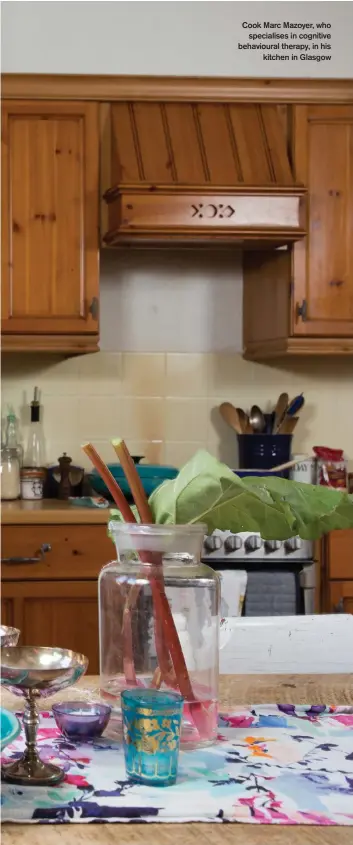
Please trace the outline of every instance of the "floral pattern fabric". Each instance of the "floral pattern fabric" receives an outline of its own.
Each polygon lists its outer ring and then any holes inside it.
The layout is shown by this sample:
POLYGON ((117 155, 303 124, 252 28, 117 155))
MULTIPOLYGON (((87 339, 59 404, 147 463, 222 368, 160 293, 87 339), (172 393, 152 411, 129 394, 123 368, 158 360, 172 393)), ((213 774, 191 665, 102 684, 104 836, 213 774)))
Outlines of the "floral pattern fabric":
MULTIPOLYGON (((238 707, 231 714, 219 717, 219 741, 211 748, 180 752, 178 783, 165 789, 134 784, 126 778, 122 746, 114 740, 104 737, 91 744, 73 744, 61 736, 50 713, 42 713, 38 735, 41 758, 63 766, 66 778, 59 787, 21 787, 2 783, 2 820, 20 823, 165 822, 240 822, 262 824, 353 825, 353 707, 326 706, 259 705, 250 708, 238 707)), ((2 763, 17 759, 24 747, 23 734, 2 755, 2 763)))

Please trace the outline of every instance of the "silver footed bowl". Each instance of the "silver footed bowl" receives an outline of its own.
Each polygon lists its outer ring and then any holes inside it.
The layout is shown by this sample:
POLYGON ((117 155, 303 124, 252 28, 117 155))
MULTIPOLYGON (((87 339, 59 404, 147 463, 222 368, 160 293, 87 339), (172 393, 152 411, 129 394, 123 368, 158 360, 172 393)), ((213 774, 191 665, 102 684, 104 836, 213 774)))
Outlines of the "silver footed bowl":
POLYGON ((60 648, 8 646, 1 649, 1 685, 6 686, 15 696, 23 696, 25 700, 25 709, 23 718, 26 746, 23 754, 13 762, 2 767, 2 780, 20 785, 52 785, 60 783, 64 777, 64 770, 50 763, 44 763, 40 758, 37 750, 36 739, 39 720, 36 703, 36 699, 48 697, 77 682, 87 669, 88 659, 82 654, 60 648))
POLYGON ((87 669, 88 659, 83 655, 69 650, 52 647, 11 646, 1 648, 1 684, 9 688, 12 693, 19 696, 26 696, 29 692, 36 697, 48 697, 77 682, 87 669))
POLYGON ((2 625, 0 627, 0 643, 1 647, 10 646, 16 646, 20 635, 20 630, 16 628, 2 625))

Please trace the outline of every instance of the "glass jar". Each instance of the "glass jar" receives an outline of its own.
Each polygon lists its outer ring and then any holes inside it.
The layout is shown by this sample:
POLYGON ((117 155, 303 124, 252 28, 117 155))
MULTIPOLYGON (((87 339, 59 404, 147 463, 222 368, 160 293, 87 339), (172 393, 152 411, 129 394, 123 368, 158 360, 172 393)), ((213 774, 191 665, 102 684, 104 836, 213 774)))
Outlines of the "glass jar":
POLYGON ((184 697, 182 743, 192 747, 211 744, 217 737, 217 720, 219 657, 219 619, 220 585, 219 576, 209 567, 201 563, 201 551, 206 528, 202 525, 152 525, 111 522, 108 527, 116 546, 118 559, 105 566, 99 576, 100 692, 116 710, 120 710, 120 694, 123 689, 138 687, 178 690, 184 697))
POLYGON ((20 466, 18 458, 9 448, 6 447, 1 450, 1 500, 14 500, 20 497, 20 466))

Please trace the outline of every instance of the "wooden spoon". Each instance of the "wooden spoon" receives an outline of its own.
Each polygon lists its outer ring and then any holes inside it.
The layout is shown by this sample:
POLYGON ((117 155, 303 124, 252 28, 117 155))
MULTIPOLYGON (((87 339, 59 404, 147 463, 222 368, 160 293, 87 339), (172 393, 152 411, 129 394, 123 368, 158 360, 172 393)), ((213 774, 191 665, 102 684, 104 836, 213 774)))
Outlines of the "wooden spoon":
POLYGON ((298 422, 299 417, 290 417, 285 415, 277 430, 276 434, 292 434, 298 422))
POLYGON ((289 396, 286 392, 280 394, 277 401, 275 409, 275 415, 273 427, 273 432, 277 433, 280 423, 283 421, 289 401, 289 396))
POLYGON ((243 409, 238 407, 239 408, 236 408, 239 418, 242 429, 242 433, 245 434, 252 434, 253 432, 252 428, 250 424, 248 415, 243 409))
POLYGON ((222 417, 227 424, 239 434, 244 434, 243 428, 240 417, 238 411, 230 402, 225 402, 220 405, 219 410, 222 417))

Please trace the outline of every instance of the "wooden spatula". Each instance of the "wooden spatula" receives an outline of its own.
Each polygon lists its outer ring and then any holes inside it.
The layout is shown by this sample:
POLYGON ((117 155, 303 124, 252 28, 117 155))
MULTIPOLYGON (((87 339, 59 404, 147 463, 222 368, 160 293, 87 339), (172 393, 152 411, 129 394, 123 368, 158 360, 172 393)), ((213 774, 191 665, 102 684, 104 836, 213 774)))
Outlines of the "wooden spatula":
POLYGON ((243 434, 244 433, 242 425, 238 411, 231 403, 227 402, 221 404, 219 408, 221 416, 227 424, 239 434, 243 434))

